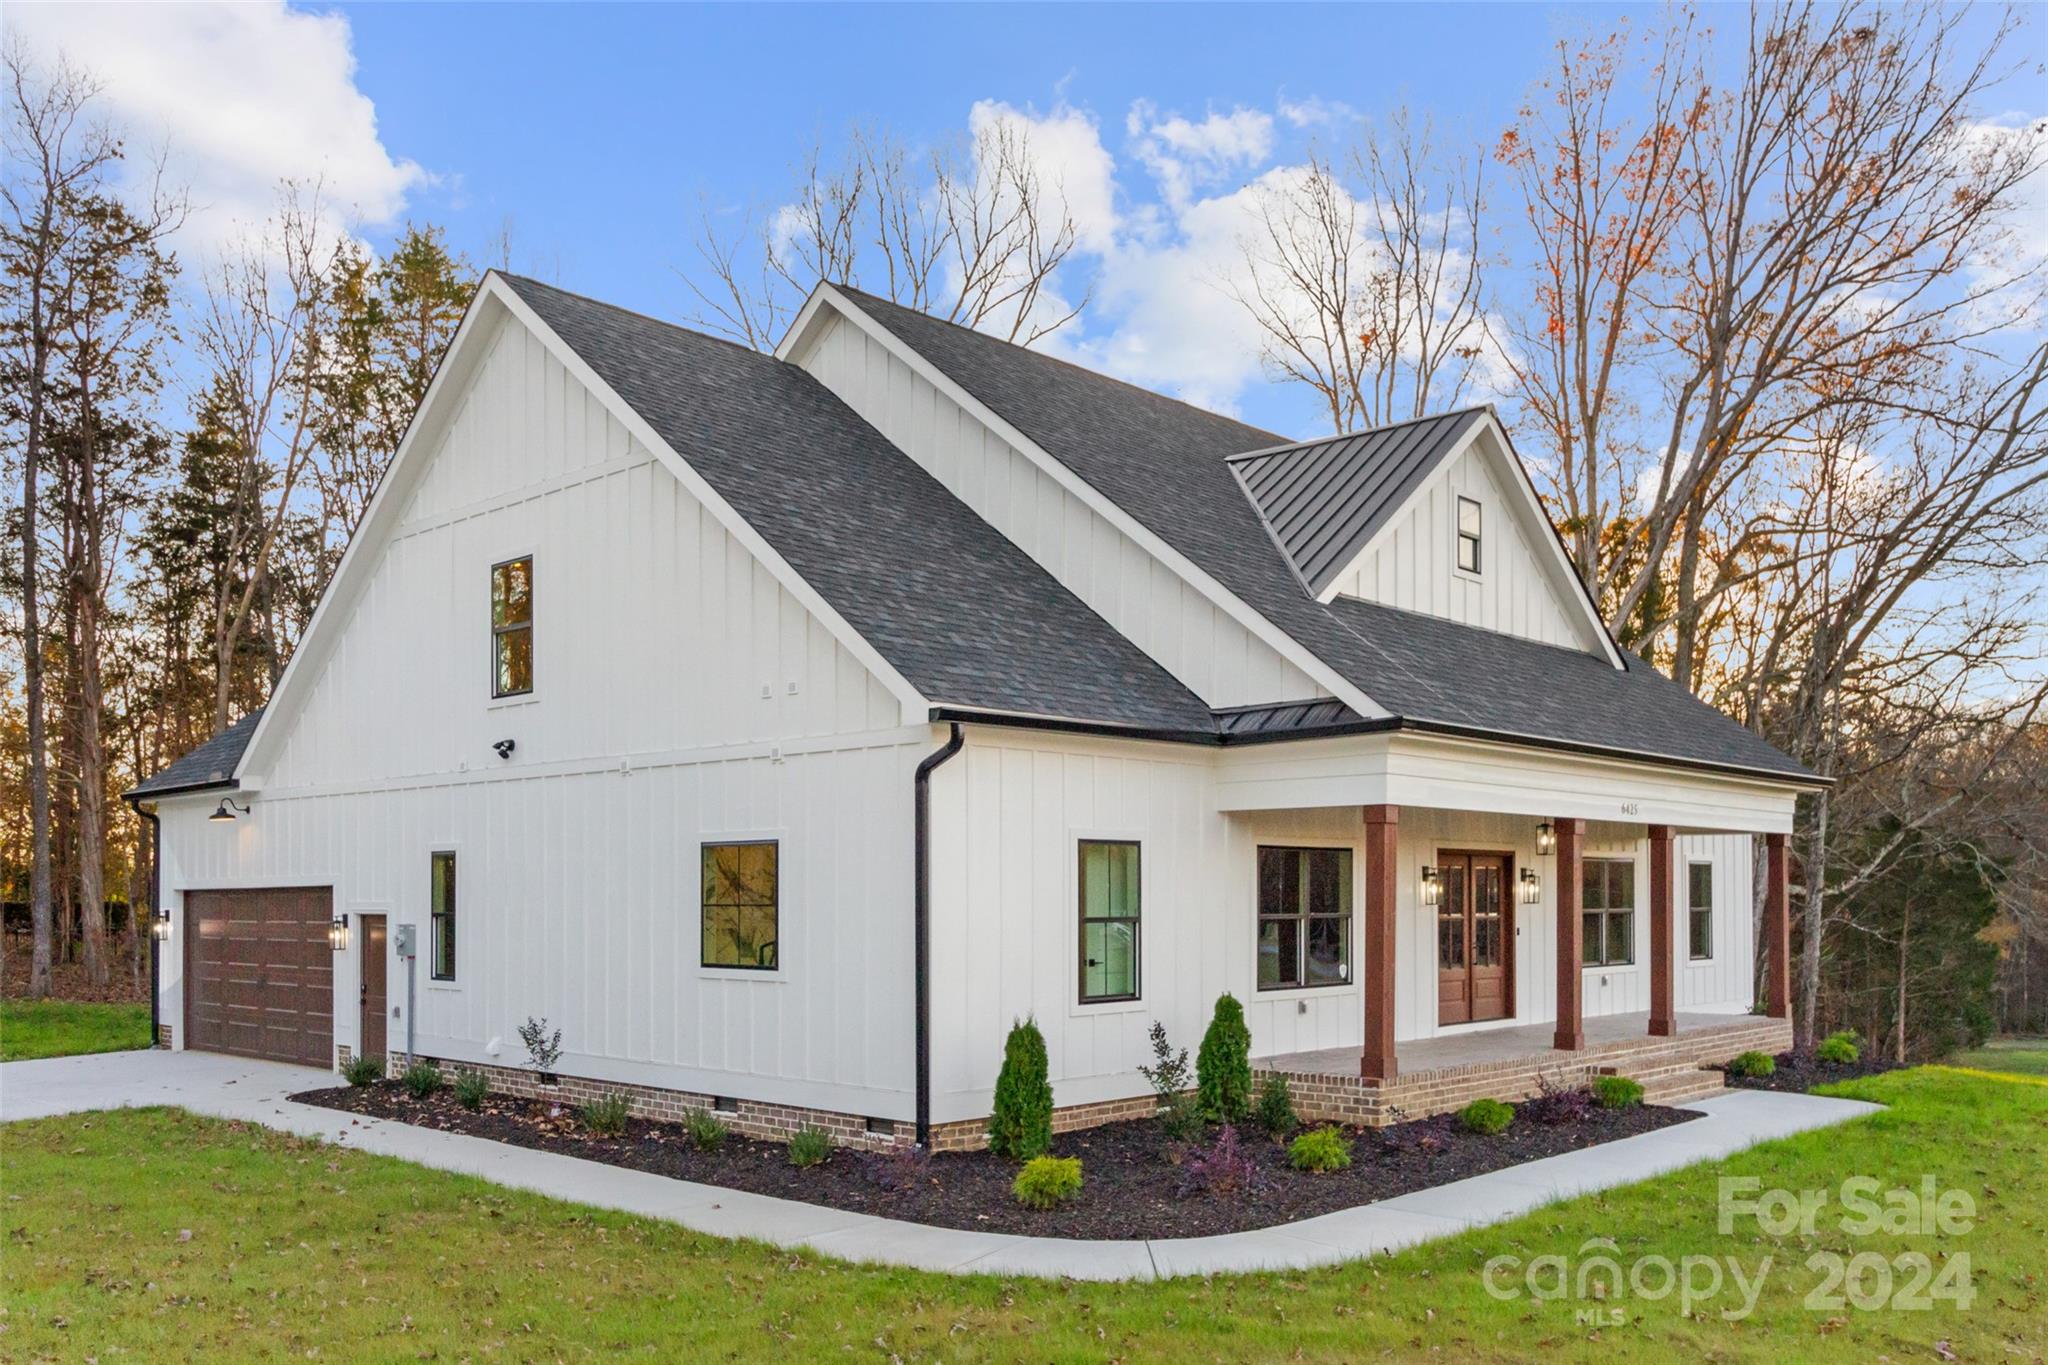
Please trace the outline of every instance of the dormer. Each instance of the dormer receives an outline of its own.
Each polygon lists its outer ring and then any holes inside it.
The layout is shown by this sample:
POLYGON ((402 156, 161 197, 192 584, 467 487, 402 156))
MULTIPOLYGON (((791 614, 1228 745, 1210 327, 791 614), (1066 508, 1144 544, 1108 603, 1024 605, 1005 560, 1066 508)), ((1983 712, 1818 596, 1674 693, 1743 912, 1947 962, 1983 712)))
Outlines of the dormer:
POLYGON ((1491 407, 1476 407, 1359 432, 1231 456, 1229 465, 1306 592, 1324 604, 1346 596, 1606 657, 1619 668, 1620 658, 1491 407))

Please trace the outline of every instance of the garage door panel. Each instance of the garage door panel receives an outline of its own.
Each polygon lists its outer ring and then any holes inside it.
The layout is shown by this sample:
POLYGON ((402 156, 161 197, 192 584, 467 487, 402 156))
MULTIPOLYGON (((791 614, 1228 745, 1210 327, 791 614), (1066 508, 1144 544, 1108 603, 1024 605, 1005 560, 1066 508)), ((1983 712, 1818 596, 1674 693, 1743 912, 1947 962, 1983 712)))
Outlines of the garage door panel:
POLYGON ((196 1048, 326 1067, 332 1065, 333 969, 327 936, 333 898, 328 887, 185 892, 187 1045, 196 1048))

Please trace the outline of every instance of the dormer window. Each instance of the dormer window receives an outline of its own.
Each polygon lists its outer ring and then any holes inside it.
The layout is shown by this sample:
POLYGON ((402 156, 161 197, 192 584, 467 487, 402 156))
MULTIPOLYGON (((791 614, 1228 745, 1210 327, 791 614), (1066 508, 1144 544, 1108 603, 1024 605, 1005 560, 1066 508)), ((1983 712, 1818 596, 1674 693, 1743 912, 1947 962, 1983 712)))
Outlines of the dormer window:
POLYGON ((493 565, 491 573, 491 617, 493 640, 493 697, 506 697, 530 693, 533 688, 533 561, 530 555, 493 565))
POLYGON ((1481 541, 1482 511, 1481 504, 1476 500, 1461 496, 1456 499, 1456 563, 1459 570, 1476 575, 1481 572, 1482 560, 1481 541))

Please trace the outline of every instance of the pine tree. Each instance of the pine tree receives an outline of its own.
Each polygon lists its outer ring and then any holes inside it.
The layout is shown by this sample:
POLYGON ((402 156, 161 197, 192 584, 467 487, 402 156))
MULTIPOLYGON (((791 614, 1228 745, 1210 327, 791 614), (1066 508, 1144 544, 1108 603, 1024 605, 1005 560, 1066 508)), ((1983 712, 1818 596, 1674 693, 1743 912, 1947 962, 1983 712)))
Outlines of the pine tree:
POLYGON ((1053 1099, 1049 1079, 1049 1063, 1044 1037, 1033 1019, 1014 1024, 1006 1042, 1005 1055, 995 1089, 992 1114, 989 1124, 989 1149, 997 1155, 1025 1161, 1044 1154, 1050 1146, 1053 1099))
POLYGON ((1198 1098, 1205 1115, 1216 1122, 1240 1122, 1250 1111, 1253 1098, 1249 1057, 1250 1039, 1241 1004, 1227 992, 1218 998, 1211 1024, 1205 1034, 1197 1056, 1198 1098))

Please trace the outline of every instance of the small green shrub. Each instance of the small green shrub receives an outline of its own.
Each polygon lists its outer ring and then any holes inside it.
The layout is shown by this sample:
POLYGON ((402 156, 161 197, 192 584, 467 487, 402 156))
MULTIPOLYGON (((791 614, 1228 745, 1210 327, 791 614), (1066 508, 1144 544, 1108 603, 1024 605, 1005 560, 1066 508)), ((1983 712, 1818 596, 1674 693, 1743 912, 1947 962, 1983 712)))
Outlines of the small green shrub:
POLYGON ((381 1055, 352 1056, 342 1068, 342 1075, 349 1086, 359 1088, 371 1085, 385 1077, 385 1060, 381 1055))
POLYGON ((1512 1105, 1490 1098, 1482 1098, 1472 1102, 1459 1111, 1459 1118, 1463 1126, 1470 1132, 1483 1135, 1496 1135, 1506 1130, 1515 1118, 1512 1105))
POLYGON ((1290 1088, 1285 1075, 1270 1075, 1261 1088, 1252 1115, 1253 1123, 1273 1137, 1282 1137, 1299 1126, 1299 1118, 1292 1101, 1290 1088))
POLYGON ((1752 1050, 1738 1055, 1727 1063, 1726 1069, 1729 1075, 1751 1078, 1767 1078, 1775 1073, 1775 1060, 1771 1055, 1760 1051, 1752 1050))
POLYGON ((445 1079, 438 1065, 431 1061, 415 1061, 404 1073, 403 1080, 406 1087, 415 1098, 424 1100, 443 1087, 445 1079))
POLYGON ((727 1125, 708 1110, 699 1109, 690 1111, 684 1121, 684 1126, 691 1142, 700 1152, 711 1153, 721 1149, 729 1133, 727 1125))
POLYGON ((1013 1194, 1020 1203, 1035 1209, 1050 1209, 1075 1196, 1082 1187, 1082 1164, 1079 1158, 1040 1155, 1026 1162, 1013 1183, 1013 1194))
POLYGON ((1601 1075, 1592 1079, 1591 1087, 1594 1095, 1602 1107, 1610 1109, 1622 1109, 1640 1105, 1644 1097, 1644 1086, 1632 1079, 1616 1075, 1601 1075))
POLYGON ((831 1153, 833 1145, 831 1137, 822 1130, 806 1125, 791 1136, 788 1145, 788 1158, 791 1164, 802 1169, 818 1165, 827 1159, 831 1153))
POLYGON ((1348 1168, 1352 1162, 1350 1144, 1341 1130, 1334 1126, 1326 1126, 1303 1134, 1294 1139, 1288 1150, 1289 1164, 1296 1169, 1316 1173, 1325 1173, 1348 1168))
POLYGON ((1193 1081, 1187 1048, 1172 1048, 1163 1024, 1155 1019, 1150 1027, 1149 1038, 1154 1057, 1153 1065, 1140 1064, 1137 1069, 1150 1083, 1159 1099, 1158 1117, 1162 1128, 1172 1142, 1188 1142, 1199 1136, 1203 1125, 1202 1114, 1197 1100, 1191 1093, 1193 1081))
POLYGON ((475 1070, 457 1071, 453 1087, 455 1098, 467 1110, 476 1111, 490 1092, 489 1080, 483 1072, 475 1070))
POLYGON ((580 1109, 579 1116, 585 1128, 594 1135, 608 1137, 622 1136, 625 1132, 629 1115, 629 1101, 625 1095, 616 1093, 602 1095, 583 1104, 580 1109))
POLYGON ((1817 1045, 1815 1055, 1819 1061, 1844 1065, 1857 1063, 1860 1058, 1860 1048, 1854 1031, 1842 1031, 1830 1035, 1817 1045))
POLYGON ((1034 1020, 1029 1018, 1014 1024, 1006 1041, 1004 1060, 996 1083, 989 1127, 989 1149, 997 1155, 1024 1162, 1044 1154, 1050 1146, 1053 1101, 1045 1040, 1034 1020))
POLYGON ((1241 1004, 1227 992, 1218 998, 1211 1023, 1205 1034, 1197 1056, 1198 1093, 1204 1116, 1215 1122, 1238 1122, 1249 1114, 1252 1102, 1252 1081, 1249 1057, 1250 1039, 1241 1004))

